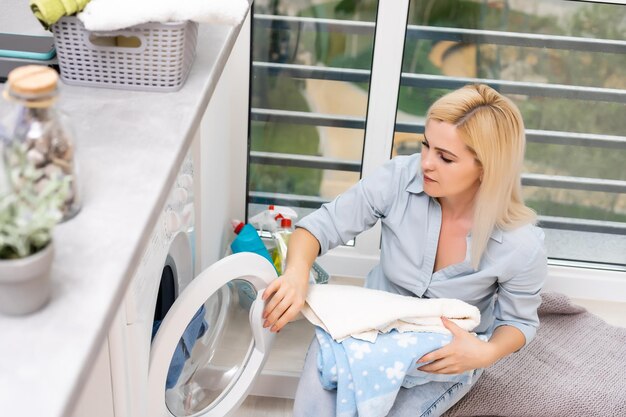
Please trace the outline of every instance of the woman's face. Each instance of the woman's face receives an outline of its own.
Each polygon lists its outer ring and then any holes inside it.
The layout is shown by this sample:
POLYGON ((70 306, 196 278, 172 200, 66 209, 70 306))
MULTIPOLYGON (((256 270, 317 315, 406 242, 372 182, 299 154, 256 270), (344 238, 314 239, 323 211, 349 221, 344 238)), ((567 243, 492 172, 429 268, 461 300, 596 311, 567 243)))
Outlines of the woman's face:
POLYGON ((424 190, 430 197, 453 197, 473 197, 480 185, 480 177, 482 173, 482 169, 473 152, 469 150, 459 136, 456 127, 451 124, 434 120, 429 120, 426 125, 421 154, 421 166, 424 177, 424 190))

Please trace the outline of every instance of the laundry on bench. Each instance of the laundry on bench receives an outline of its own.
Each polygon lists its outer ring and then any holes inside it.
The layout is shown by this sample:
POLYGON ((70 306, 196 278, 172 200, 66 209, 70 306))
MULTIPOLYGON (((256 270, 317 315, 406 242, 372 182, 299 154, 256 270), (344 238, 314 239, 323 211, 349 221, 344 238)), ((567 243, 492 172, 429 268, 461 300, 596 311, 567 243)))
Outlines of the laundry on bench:
POLYGON ((310 285, 302 313, 311 323, 324 329, 337 341, 350 337, 371 342, 375 341, 379 333, 386 333, 393 329, 404 331, 423 331, 447 334, 451 333, 442 325, 441 316, 446 317, 463 329, 470 331, 480 324, 480 311, 476 307, 457 299, 422 299, 417 297, 400 295, 378 290, 354 286, 325 284, 327 285, 310 285))
POLYGON ((316 328, 316 337, 320 346, 317 363, 321 384, 327 390, 337 390, 336 412, 339 417, 376 417, 386 415, 390 410, 401 387, 410 388, 433 381, 471 383, 474 375, 473 371, 452 375, 427 373, 416 369, 427 363, 416 363, 423 355, 447 345, 453 339, 450 331, 444 327, 440 317, 446 317, 469 332, 480 323, 480 311, 475 307, 458 299, 423 299, 361 287, 326 284, 310 286, 302 313, 316 328))

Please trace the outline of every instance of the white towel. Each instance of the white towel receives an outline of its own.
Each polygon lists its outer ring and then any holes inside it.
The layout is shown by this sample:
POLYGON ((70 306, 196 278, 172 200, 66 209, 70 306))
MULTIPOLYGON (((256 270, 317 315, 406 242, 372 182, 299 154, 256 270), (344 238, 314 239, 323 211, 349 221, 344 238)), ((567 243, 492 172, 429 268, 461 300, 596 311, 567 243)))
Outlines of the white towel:
POLYGON ((233 26, 242 22, 249 7, 249 2, 245 0, 109 0, 91 0, 82 12, 78 14, 78 18, 82 21, 86 29, 92 31, 108 31, 121 29, 148 22, 170 22, 191 20, 202 23, 224 24, 233 26))
POLYGON ((447 334, 451 333, 442 325, 440 317, 444 316, 465 330, 470 331, 480 324, 480 311, 476 307, 457 299, 422 299, 410 296, 404 296, 383 291, 353 286, 327 285, 310 285, 305 305, 301 313, 313 324, 320 327, 330 334, 333 339, 339 342, 349 337, 372 342, 376 340, 378 333, 386 333, 395 328, 400 332, 411 331, 437 332, 447 334))

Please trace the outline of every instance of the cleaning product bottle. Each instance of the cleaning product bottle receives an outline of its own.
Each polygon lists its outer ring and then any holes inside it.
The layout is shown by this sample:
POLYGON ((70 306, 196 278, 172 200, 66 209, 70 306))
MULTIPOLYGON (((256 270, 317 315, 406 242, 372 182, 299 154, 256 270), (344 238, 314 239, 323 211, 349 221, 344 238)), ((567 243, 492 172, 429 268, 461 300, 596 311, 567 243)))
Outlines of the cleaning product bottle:
POLYGON ((269 205, 267 209, 249 218, 249 223, 261 231, 275 232, 280 227, 280 223, 276 221, 276 217, 295 219, 298 217, 297 213, 290 207, 274 205, 269 205))
MULTIPOLYGON (((272 258, 269 253, 258 234, 256 229, 251 224, 245 224, 240 229, 230 246, 233 253, 248 252, 256 253, 266 258, 272 264, 272 258)), ((239 226, 237 226, 235 230, 236 231, 239 226)))
POLYGON ((279 274, 284 273, 286 268, 286 262, 288 242, 290 236, 293 231, 292 224, 292 220, 279 214, 276 216, 277 224, 279 221, 280 225, 278 228, 273 234, 274 241, 276 242, 276 249, 273 254, 274 264, 279 274))

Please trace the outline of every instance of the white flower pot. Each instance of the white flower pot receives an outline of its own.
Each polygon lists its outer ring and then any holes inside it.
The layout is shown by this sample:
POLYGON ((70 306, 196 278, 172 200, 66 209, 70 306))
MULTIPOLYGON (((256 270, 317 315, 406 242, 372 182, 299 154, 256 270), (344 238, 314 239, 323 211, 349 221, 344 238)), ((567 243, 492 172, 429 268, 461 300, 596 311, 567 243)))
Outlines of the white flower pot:
POLYGON ((49 299, 51 288, 49 275, 54 255, 53 245, 51 241, 44 249, 28 257, 14 260, 0 260, 0 312, 12 315, 21 315, 31 313, 41 308, 49 299))

